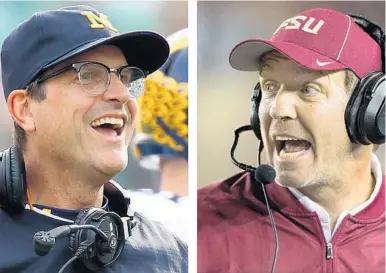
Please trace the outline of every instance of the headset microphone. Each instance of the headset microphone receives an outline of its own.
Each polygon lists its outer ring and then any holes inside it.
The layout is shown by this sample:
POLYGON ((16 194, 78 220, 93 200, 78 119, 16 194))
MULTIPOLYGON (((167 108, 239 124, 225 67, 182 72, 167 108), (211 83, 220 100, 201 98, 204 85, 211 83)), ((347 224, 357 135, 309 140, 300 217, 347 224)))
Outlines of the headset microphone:
POLYGON ((276 177, 276 172, 270 165, 262 164, 257 167, 255 173, 254 171, 254 176, 256 180, 265 185, 272 183, 276 177))
POLYGON ((260 139, 259 149, 259 153, 258 157, 259 165, 255 167, 238 162, 235 158, 234 155, 237 146, 239 135, 240 133, 253 130, 253 128, 250 124, 239 128, 234 131, 235 137, 233 144, 231 148, 230 155, 233 164, 234 164, 239 168, 248 172, 252 174, 255 181, 259 182, 262 188, 270 220, 274 235, 275 241, 275 251, 271 269, 271 273, 274 273, 276 263, 278 254, 278 247, 279 249, 277 231, 274 219, 270 208, 266 191, 265 185, 272 183, 276 177, 276 173, 274 169, 270 166, 265 164, 261 164, 261 153, 263 149, 263 143, 260 139))
POLYGON ((269 184, 273 182, 276 176, 276 172, 271 166, 264 164, 257 166, 255 173, 254 171, 254 176, 256 180, 256 181, 260 182, 262 187, 265 200, 268 212, 272 227, 274 235, 275 241, 275 249, 274 258, 272 264, 271 273, 274 273, 274 271, 277 259, 278 253, 278 236, 274 219, 270 208, 266 191, 265 185, 269 184))
MULTIPOLYGON (((92 225, 67 225, 65 226, 60 226, 56 228, 49 231, 41 231, 37 232, 34 236, 34 248, 37 255, 42 256, 46 255, 51 249, 54 244, 55 244, 56 240, 62 237, 78 231, 82 229, 89 229, 95 232, 100 238, 103 243, 109 242, 109 237, 102 231, 96 227, 92 225)), ((116 241, 115 244, 116 247, 116 241)))

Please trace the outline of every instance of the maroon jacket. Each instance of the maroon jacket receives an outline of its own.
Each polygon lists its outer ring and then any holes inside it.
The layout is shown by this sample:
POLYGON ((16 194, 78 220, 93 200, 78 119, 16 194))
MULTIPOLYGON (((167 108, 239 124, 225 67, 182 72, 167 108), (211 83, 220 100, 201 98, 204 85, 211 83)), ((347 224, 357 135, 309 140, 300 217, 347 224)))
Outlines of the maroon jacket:
MULTIPOLYGON (((292 194, 289 190, 274 183, 267 186, 267 190, 277 229, 279 241, 279 250, 275 273, 385 273, 385 197, 383 180, 381 189, 373 203, 355 216, 346 216, 332 238, 332 251, 327 251, 327 246, 319 219, 316 213, 308 211, 292 194)), ((270 273, 274 253, 274 237, 273 232, 260 185, 252 181, 249 173, 240 173, 224 181, 201 188, 198 192, 198 273, 270 273)))

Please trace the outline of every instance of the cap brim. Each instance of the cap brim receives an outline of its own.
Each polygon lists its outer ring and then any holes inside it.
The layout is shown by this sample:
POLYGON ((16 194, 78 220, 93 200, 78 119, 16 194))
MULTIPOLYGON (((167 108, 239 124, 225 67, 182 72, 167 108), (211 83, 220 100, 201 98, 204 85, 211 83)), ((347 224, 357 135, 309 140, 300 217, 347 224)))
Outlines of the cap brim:
POLYGON ((157 33, 148 31, 139 31, 137 32, 132 32, 96 40, 82 45, 70 51, 44 66, 43 70, 50 68, 60 63, 84 52, 102 45, 115 45, 121 49, 129 65, 138 67, 145 71, 147 71, 149 74, 159 69, 166 61, 169 55, 169 46, 167 40, 157 33))
POLYGON ((237 70, 246 71, 259 71, 261 57, 265 54, 273 50, 277 50, 286 56, 304 67, 315 70, 338 70, 347 68, 346 66, 330 58, 311 50, 295 44, 289 43, 258 39, 253 39, 244 41, 235 46, 231 52, 229 58, 230 65, 237 70))

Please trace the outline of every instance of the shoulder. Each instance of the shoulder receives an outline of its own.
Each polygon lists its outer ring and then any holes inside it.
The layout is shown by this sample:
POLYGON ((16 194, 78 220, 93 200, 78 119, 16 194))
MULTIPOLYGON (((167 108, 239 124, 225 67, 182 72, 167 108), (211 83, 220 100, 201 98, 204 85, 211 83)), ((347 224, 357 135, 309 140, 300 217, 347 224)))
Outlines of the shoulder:
POLYGON ((249 178, 249 173, 242 172, 230 177, 202 187, 197 191, 198 211, 202 210, 204 211, 212 209, 217 206, 224 202, 232 200, 236 198, 235 193, 237 195, 238 188, 243 187, 243 185, 249 178))
POLYGON ((165 213, 172 211, 176 208, 177 203, 172 201, 166 196, 159 193, 156 193, 152 191, 142 190, 137 191, 129 191, 128 193, 130 197, 131 208, 135 211, 143 214, 153 220, 158 221, 159 219, 163 219, 165 213))
POLYGON ((160 192, 156 193, 143 191, 134 191, 129 193, 131 201, 131 207, 134 211, 139 213, 151 220, 162 224, 165 228, 179 236, 185 243, 188 239, 188 232, 190 215, 187 213, 188 207, 188 197, 180 197, 176 200, 172 198, 174 194, 166 192, 160 192))
POLYGON ((226 226, 229 221, 232 221, 239 211, 245 208, 241 201, 243 193, 238 189, 243 188, 245 183, 249 178, 249 174, 242 172, 228 178, 203 187, 198 190, 197 197, 198 232, 202 235, 208 233, 219 231, 226 226))
POLYGON ((140 213, 135 213, 134 217, 135 221, 135 224, 132 230, 132 236, 128 239, 128 243, 134 248, 139 250, 148 249, 152 251, 152 254, 156 260, 166 260, 174 266, 183 269, 181 272, 187 272, 188 254, 188 246, 179 238, 176 235, 164 228, 162 224, 149 219, 140 213))
MULTIPOLYGON (((114 181, 110 181, 105 187, 105 192, 109 193, 108 198, 115 201, 114 207, 119 208, 120 211, 126 210, 126 214, 134 216, 134 223, 131 236, 126 240, 126 256, 130 256, 129 264, 136 263, 136 266, 145 266, 153 268, 154 267, 158 268, 159 272, 178 272, 187 273, 188 253, 188 248, 186 244, 174 234, 166 229, 161 223, 151 220, 142 214, 134 211, 131 202, 130 192, 114 181)), ((152 203, 154 210, 157 210, 157 205, 152 203)), ((146 272, 145 269, 140 272, 146 272)), ((150 199, 146 200, 150 203, 150 199)))
POLYGON ((248 179, 250 175, 248 175, 250 174, 245 172, 241 172, 232 176, 215 182, 202 187, 198 189, 198 198, 203 199, 207 199, 207 198, 220 195, 224 193, 230 193, 233 185, 242 183, 248 179))

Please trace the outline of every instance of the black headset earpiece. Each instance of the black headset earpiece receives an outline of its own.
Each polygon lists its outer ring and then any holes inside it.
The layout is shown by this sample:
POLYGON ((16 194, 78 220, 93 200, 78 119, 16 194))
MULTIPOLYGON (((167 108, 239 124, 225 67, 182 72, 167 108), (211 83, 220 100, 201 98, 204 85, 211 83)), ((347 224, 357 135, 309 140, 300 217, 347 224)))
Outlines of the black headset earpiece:
POLYGON ((26 178, 24 162, 22 154, 20 150, 16 147, 12 147, 7 149, 0 153, 0 207, 10 212, 19 212, 23 210, 25 206, 26 192, 26 178))
POLYGON ((256 136, 260 141, 262 140, 260 128, 259 111, 259 106, 261 99, 261 92, 260 83, 257 83, 253 91, 253 94, 251 100, 252 101, 250 117, 250 124, 254 133, 256 136))
POLYGON ((347 131, 351 141, 354 143, 359 143, 365 145, 372 144, 381 144, 385 142, 385 130, 384 126, 385 114, 384 110, 385 104, 385 76, 383 72, 373 72, 366 76, 359 82, 351 95, 345 111, 345 122, 347 131))
POLYGON ((354 143, 366 145, 371 144, 381 144, 385 143, 385 127, 384 123, 385 119, 385 76, 384 72, 385 66, 384 53, 385 49, 384 44, 384 30, 378 25, 362 16, 350 14, 350 16, 355 22, 359 26, 380 45, 382 54, 382 66, 383 72, 374 72, 370 73, 360 80, 351 95, 345 113, 345 121, 346 127, 350 140, 354 143))
POLYGON ((60 269, 58 273, 63 273, 70 264, 75 263, 82 267, 79 272, 100 272, 100 268, 108 265, 112 263, 118 258, 125 246, 125 241, 131 236, 131 232, 133 225, 133 216, 124 217, 122 218, 117 214, 113 212, 108 212, 99 208, 90 208, 79 212, 74 224, 58 226, 48 231, 40 231, 36 233, 33 238, 35 253, 40 256, 44 256, 49 253, 58 239, 70 235, 69 246, 72 256, 60 269))
POLYGON ((114 262, 118 257, 122 251, 125 245, 125 232, 123 223, 119 215, 113 212, 106 212, 105 210, 97 208, 91 208, 82 211, 78 214, 74 224, 77 225, 88 225, 92 224, 104 232, 108 237, 108 241, 104 242, 93 232, 86 229, 77 231, 78 232, 70 234, 69 248, 74 256, 83 248, 91 247, 92 251, 86 251, 81 255, 77 261, 79 263, 90 271, 95 271, 114 262), (96 242, 95 243, 91 245, 92 242, 96 242))

